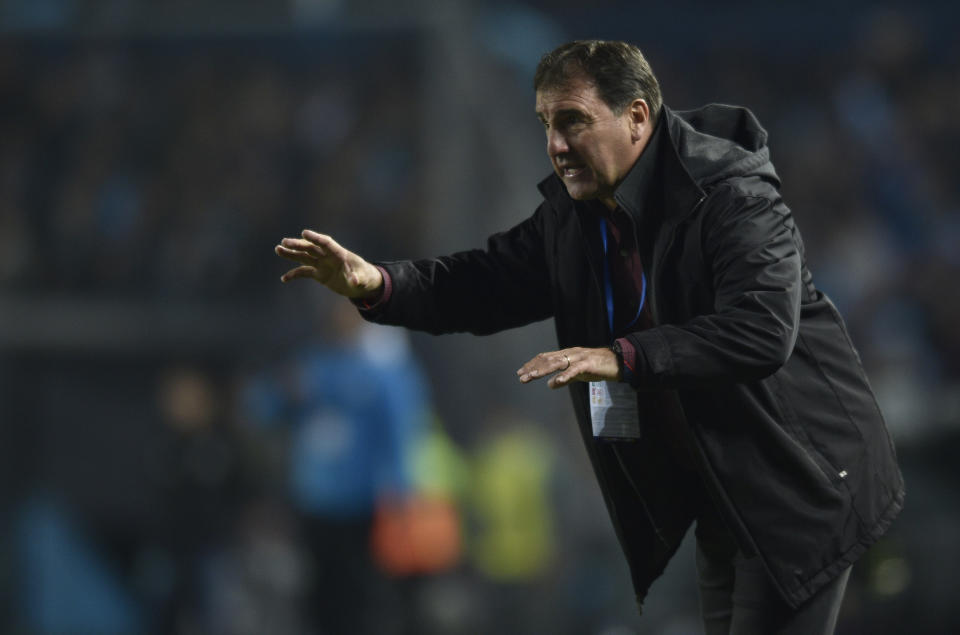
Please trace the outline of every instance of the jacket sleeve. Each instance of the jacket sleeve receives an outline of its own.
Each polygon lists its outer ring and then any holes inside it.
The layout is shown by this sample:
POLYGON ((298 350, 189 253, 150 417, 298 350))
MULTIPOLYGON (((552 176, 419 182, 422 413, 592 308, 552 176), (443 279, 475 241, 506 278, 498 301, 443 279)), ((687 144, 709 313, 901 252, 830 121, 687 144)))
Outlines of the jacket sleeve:
POLYGON ((545 319, 553 314, 548 271, 544 252, 543 215, 547 212, 545 202, 534 215, 507 231, 495 234, 488 239, 486 249, 476 249, 430 259, 376 263, 386 269, 392 280, 393 289, 390 299, 377 311, 363 313, 371 321, 439 334, 462 331, 483 335, 545 319))
POLYGON ((786 207, 767 198, 739 195, 724 186, 705 201, 703 210, 704 258, 707 270, 712 274, 714 305, 712 313, 698 316, 681 325, 664 325, 628 335, 637 352, 634 385, 676 388, 718 381, 733 382, 756 380, 772 374, 785 363, 793 351, 798 329, 801 294, 801 257, 794 233, 793 221, 786 207))

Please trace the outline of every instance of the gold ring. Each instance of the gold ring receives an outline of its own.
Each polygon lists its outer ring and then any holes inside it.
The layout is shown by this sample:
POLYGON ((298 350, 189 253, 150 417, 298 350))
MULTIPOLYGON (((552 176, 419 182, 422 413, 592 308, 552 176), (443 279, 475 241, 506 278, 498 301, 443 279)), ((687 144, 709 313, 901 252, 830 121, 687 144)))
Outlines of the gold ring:
POLYGON ((565 354, 563 354, 563 358, 566 360, 567 364, 565 368, 562 370, 566 370, 570 365, 570 361, 567 355, 565 354))

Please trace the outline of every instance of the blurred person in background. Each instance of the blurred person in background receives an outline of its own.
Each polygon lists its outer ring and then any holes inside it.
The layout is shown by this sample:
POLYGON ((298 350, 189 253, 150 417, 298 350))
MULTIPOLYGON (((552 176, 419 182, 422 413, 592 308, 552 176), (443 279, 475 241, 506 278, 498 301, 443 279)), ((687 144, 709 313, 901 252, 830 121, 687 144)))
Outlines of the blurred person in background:
POLYGON ((473 453, 469 505, 471 517, 470 554, 473 564, 490 584, 492 613, 500 617, 497 630, 516 633, 559 632, 567 625, 567 617, 556 613, 555 604, 562 578, 558 558, 555 502, 558 497, 555 443, 539 425, 519 418, 510 412, 500 411, 487 418, 473 453))
MULTIPOLYGON (((297 352, 281 372, 266 372, 253 379, 246 388, 245 405, 258 426, 289 425, 285 478, 290 502, 297 513, 304 543, 310 557, 310 590, 306 596, 307 621, 321 633, 406 633, 406 607, 401 606, 396 585, 390 585, 388 575, 403 575, 417 571, 421 561, 411 562, 403 557, 413 549, 414 538, 405 531, 414 521, 437 511, 432 507, 410 503, 417 491, 413 460, 429 435, 431 411, 426 383, 402 332, 364 322, 349 305, 326 305, 318 311, 319 322, 329 328, 325 337, 297 352)), ((453 563, 459 550, 459 525, 444 507, 442 525, 424 558, 441 553, 438 569, 453 563)))
POLYGON ((330 237, 306 229, 299 238, 284 238, 275 252, 299 264, 281 279, 312 278, 355 302, 368 320, 439 333, 462 331, 484 334, 554 317, 561 350, 540 353, 517 371, 521 383, 547 377, 550 388, 569 387, 583 437, 629 565, 639 605, 695 520, 701 605, 707 633, 832 633, 852 564, 882 535, 903 506, 904 489, 890 436, 838 310, 813 282, 799 232, 782 198, 762 127, 746 108, 713 105, 680 113, 662 105, 658 82, 638 48, 621 42, 586 41, 566 44, 543 57, 535 75, 536 110, 547 131, 547 148, 555 173, 538 185, 545 199, 534 215, 508 231, 491 237, 486 248, 434 259, 373 264, 340 246, 330 237))
MULTIPOLYGON (((89 425, 79 426, 77 436, 55 440, 64 447, 57 463, 70 485, 60 485, 53 480, 38 487, 18 510, 16 522, 17 570, 14 598, 22 605, 20 626, 28 632, 155 633, 195 632, 203 626, 208 608, 205 583, 206 560, 220 550, 227 528, 233 525, 246 497, 250 477, 235 429, 230 424, 216 374, 207 368, 179 362, 153 376, 156 418, 128 419, 111 431, 113 447, 89 425), (98 456, 92 448, 103 445, 106 449, 98 456)), ((150 395, 114 382, 103 389, 124 392, 134 401, 150 395)), ((80 400, 68 400, 63 408, 75 409, 80 400)), ((96 380, 98 372, 88 368, 84 371, 96 380)))
POLYGON ((252 478, 237 429, 228 415, 225 392, 212 372, 198 366, 179 365, 164 370, 157 380, 157 399, 163 427, 145 442, 143 462, 151 485, 158 493, 158 509, 136 557, 138 580, 150 615, 159 622, 155 627, 158 632, 183 632, 199 626, 207 609, 204 588, 205 561, 221 547, 229 528, 235 524, 248 497, 252 478))

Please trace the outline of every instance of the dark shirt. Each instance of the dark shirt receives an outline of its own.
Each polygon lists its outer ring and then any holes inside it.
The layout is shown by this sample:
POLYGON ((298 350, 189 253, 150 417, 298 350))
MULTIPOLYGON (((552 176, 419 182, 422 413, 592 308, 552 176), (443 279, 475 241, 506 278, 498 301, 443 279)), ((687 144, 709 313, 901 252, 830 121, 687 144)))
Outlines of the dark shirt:
POLYGON ((651 309, 644 296, 649 296, 649 289, 644 290, 643 264, 634 223, 628 214, 619 207, 612 212, 600 203, 595 203, 595 210, 598 216, 604 219, 607 230, 607 250, 606 257, 610 274, 614 309, 613 322, 613 334, 618 336, 624 363, 622 381, 632 384, 636 353, 631 343, 623 336, 630 332, 646 329, 654 325, 651 309), (645 303, 640 307, 642 298, 645 303))

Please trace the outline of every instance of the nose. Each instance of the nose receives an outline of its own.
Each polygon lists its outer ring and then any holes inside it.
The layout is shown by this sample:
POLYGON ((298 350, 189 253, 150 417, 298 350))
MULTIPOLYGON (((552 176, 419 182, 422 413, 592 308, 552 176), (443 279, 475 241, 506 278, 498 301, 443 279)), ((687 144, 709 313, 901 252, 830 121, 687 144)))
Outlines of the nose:
POLYGON ((565 138, 561 133, 554 128, 547 129, 547 148, 548 154, 551 158, 569 151, 569 148, 565 138))

